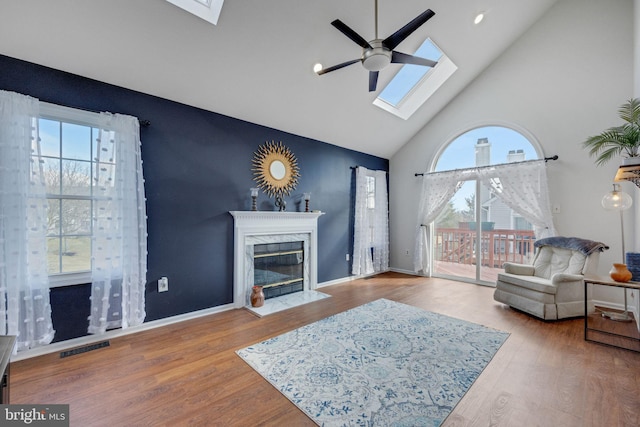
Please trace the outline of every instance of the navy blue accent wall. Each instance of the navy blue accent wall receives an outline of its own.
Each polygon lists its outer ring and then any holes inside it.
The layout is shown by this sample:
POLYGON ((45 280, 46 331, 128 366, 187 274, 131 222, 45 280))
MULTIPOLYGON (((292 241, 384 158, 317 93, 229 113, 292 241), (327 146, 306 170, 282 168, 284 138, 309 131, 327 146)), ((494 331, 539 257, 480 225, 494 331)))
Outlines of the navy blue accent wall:
MULTIPOLYGON (((388 160, 218 114, 146 94, 0 55, 0 89, 23 93, 47 102, 83 109, 127 114, 151 121, 151 126, 141 128, 143 166, 147 201, 148 229, 148 262, 146 308, 148 321, 231 303, 233 288, 233 218, 227 211, 250 209, 249 188, 253 186, 251 163, 255 150, 266 141, 282 141, 296 156, 301 174, 298 186, 287 200, 287 210, 303 210, 302 192, 311 192, 311 207, 327 213, 319 218, 318 267, 318 282, 325 282, 350 276, 350 263, 345 260, 345 255, 352 252, 353 226, 354 172, 350 167, 360 165, 371 169, 388 170, 388 160), (162 276, 169 277, 169 292, 158 294, 156 282, 162 276)), ((88 314, 87 290, 52 288, 52 307, 58 340, 86 334, 86 318, 88 314), (64 319, 84 319, 80 323, 64 319)), ((258 200, 259 210, 273 210, 273 201, 261 193, 258 200)))
POLYGON ((50 300, 52 308, 52 321, 55 331, 54 342, 62 341, 80 337, 87 335, 87 329, 89 324, 88 319, 90 308, 90 301, 91 287, 87 284, 80 284, 78 285, 61 287, 52 289, 50 295, 50 300))

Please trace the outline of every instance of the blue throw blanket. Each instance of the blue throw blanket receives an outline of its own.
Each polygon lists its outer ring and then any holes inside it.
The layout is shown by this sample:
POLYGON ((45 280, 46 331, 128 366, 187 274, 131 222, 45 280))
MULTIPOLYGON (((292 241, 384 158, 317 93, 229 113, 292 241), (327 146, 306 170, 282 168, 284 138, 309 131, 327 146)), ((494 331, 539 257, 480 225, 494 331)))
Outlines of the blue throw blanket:
POLYGON ((533 244, 536 248, 548 245, 549 246, 564 248, 579 251, 585 255, 589 255, 595 251, 603 251, 609 249, 609 247, 603 243, 585 239, 573 237, 568 237, 556 236, 538 240, 533 244))

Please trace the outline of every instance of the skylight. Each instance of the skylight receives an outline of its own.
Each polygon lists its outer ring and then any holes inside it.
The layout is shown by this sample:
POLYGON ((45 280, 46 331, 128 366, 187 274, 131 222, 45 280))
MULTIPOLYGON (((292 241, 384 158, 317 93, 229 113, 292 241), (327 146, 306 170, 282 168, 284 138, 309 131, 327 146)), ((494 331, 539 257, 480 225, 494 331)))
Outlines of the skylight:
POLYGON ((224 0, 166 0, 169 2, 213 24, 216 25, 218 20, 224 0))
POLYGON ((408 119, 455 71, 457 67, 435 44, 431 39, 427 38, 413 55, 437 61, 439 62, 434 68, 409 64, 403 65, 399 71, 380 93, 374 101, 375 105, 404 119, 408 119))

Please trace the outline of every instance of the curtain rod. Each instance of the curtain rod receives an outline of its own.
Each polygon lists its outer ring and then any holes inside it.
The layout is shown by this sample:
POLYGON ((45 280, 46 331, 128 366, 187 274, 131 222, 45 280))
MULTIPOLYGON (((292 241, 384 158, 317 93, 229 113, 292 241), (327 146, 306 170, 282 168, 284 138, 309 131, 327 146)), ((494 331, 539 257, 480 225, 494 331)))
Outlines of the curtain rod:
MULTIPOLYGON (((147 127, 151 126, 151 124, 150 120, 137 118, 139 125, 143 127, 147 127)), ((69 108, 76 109, 98 114, 102 111, 98 111, 84 108, 74 107, 66 107, 69 108)))
MULTIPOLYGON (((558 155, 554 155, 554 156, 544 158, 545 163, 549 161, 550 160, 558 160, 559 156, 558 155)), ((487 165, 487 167, 510 164, 517 163, 524 163, 522 162, 512 162, 510 163, 505 163, 493 165, 487 165)), ((426 174, 424 173, 415 173, 414 176, 423 176, 426 174)), ((472 168, 465 168, 459 170, 470 169, 475 169, 475 167, 470 167, 472 168)), ((537 161, 541 159, 537 159, 533 160, 526 161, 524 162, 537 161)))
MULTIPOLYGON (((94 113, 98 114, 102 112, 103 111, 98 111, 87 108, 78 107, 55 103, 43 101, 40 101, 46 104, 56 107, 54 106, 59 106, 67 108, 72 109, 94 113)), ((149 120, 137 118, 138 122, 139 122, 140 126, 147 127, 151 126, 151 122, 149 120)))

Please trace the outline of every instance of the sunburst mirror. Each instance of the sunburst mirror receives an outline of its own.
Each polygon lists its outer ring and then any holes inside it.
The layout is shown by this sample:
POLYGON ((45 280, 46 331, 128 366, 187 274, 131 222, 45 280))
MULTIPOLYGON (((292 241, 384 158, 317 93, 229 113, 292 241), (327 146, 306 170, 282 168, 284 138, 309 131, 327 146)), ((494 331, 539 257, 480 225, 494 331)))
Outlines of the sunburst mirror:
POLYGON ((289 194, 298 185, 299 171, 296 159, 292 152, 280 142, 268 141, 259 147, 254 154, 253 163, 254 180, 263 191, 270 196, 275 196, 277 200, 282 201, 282 197, 289 194))

